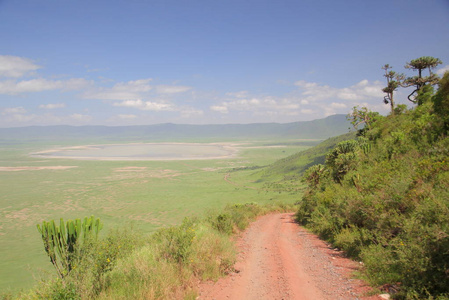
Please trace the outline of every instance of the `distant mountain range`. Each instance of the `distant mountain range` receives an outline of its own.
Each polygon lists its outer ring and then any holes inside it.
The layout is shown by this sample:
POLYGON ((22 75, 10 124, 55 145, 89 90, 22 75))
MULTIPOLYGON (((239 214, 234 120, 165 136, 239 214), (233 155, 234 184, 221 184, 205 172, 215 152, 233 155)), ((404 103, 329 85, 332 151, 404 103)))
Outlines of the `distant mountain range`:
POLYGON ((139 141, 143 142, 162 141, 207 141, 218 140, 223 141, 227 140, 264 139, 324 139, 348 132, 350 125, 345 116, 340 114, 317 120, 287 123, 222 124, 206 125, 192 125, 167 123, 163 124, 139 126, 38 126, 7 128, 0 128, 0 144, 14 144, 22 142, 58 142, 71 141, 100 142, 139 141))

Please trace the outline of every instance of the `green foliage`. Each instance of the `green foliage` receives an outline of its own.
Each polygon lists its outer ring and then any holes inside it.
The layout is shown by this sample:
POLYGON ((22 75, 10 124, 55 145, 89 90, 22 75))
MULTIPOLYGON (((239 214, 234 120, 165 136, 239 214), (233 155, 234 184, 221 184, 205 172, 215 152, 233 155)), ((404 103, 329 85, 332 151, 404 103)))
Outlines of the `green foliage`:
POLYGON ((155 241, 160 244, 165 249, 164 258, 174 261, 174 262, 183 263, 187 262, 191 251, 191 246, 193 241, 195 237, 195 229, 196 223, 194 220, 186 218, 180 226, 175 226, 160 230, 155 235, 155 241))
POLYGON ((418 105, 421 105, 427 102, 429 102, 434 94, 434 90, 433 86, 429 85, 426 85, 422 87, 417 93, 416 102, 417 100, 418 105))
MULTIPOLYGON (((375 122, 382 117, 380 115, 378 112, 374 112, 369 110, 365 107, 361 107, 355 106, 350 114, 347 115, 347 118, 356 130, 361 126, 367 128, 365 129, 370 129, 375 122)), ((363 133, 363 129, 359 129, 362 131, 363 133)))
MULTIPOLYGON (((72 270, 63 277, 52 280, 43 281, 34 289, 17 297, 21 299, 195 299, 197 295, 195 287, 199 279, 205 280, 216 279, 231 271, 235 260, 235 250, 229 234, 245 229, 252 220, 259 215, 272 211, 293 211, 293 206, 282 203, 274 203, 263 206, 253 203, 227 205, 221 212, 208 214, 204 219, 194 218, 187 218, 179 225, 161 229, 148 237, 138 234, 131 228, 126 226, 119 230, 112 231, 102 238, 89 238, 90 234, 86 234, 82 247, 76 247, 79 259, 72 261, 72 270)), ((93 219, 85 219, 83 223, 74 221, 74 225, 79 224, 78 241, 83 238, 84 229, 96 236, 97 222, 93 219)))
MULTIPOLYGON (((166 224, 179 224, 185 216, 200 215, 209 209, 219 209, 230 203, 256 202, 262 204, 284 199, 292 203, 296 201, 303 185, 289 184, 295 196, 289 192, 265 191, 262 186, 264 182, 257 182, 257 170, 242 170, 231 174, 230 182, 223 180, 224 174, 228 168, 270 164, 276 160, 305 149, 297 140, 292 141, 280 138, 269 141, 246 141, 238 157, 227 159, 190 161, 185 164, 178 161, 136 161, 132 163, 124 161, 74 161, 63 159, 59 161, 58 165, 79 167, 63 170, 50 170, 10 172, 0 172, 0 185, 4 193, 0 199, 0 205, 6 209, 5 214, 18 214, 28 221, 17 224, 8 218, 0 218, 0 265, 0 290, 29 288, 34 284, 33 273, 29 271, 43 268, 46 272, 38 272, 43 276, 56 275, 55 270, 44 251, 41 236, 36 229, 36 224, 54 219, 59 227, 59 218, 63 217, 64 221, 93 214, 110 228, 123 225, 132 220, 135 228, 147 232, 153 232, 166 224), (284 145, 282 147, 270 147, 272 143, 284 145), (130 166, 141 167, 133 169, 125 170, 130 166)), ((30 152, 38 151, 37 146, 25 145, 21 148, 12 146, 8 150, 0 149, 0 158, 3 162, 3 166, 53 166, 55 162, 29 157, 30 152)), ((49 144, 40 144, 40 150, 49 148, 49 144)), ((306 141, 308 148, 312 142, 317 145, 317 141, 306 141)), ((102 229, 100 236, 108 230, 102 229)))
POLYGON ((397 105, 394 110, 394 114, 401 114, 407 111, 407 106, 404 104, 399 104, 401 105, 397 105))
POLYGON ((57 279, 49 282, 41 282, 40 289, 34 291, 25 297, 23 298, 34 299, 42 299, 63 300, 75 300, 82 299, 77 292, 75 283, 69 282, 65 282, 61 279, 57 279))
POLYGON ((311 166, 309 169, 307 169, 303 176, 304 180, 310 187, 314 187, 316 188, 321 183, 323 179, 327 177, 327 170, 324 165, 320 164, 319 164, 311 166))
POLYGON ((61 217, 60 222, 60 226, 57 226, 53 220, 49 222, 43 221, 42 226, 41 227, 38 223, 37 228, 41 235, 44 245, 45 250, 56 270, 60 278, 62 278, 68 274, 73 268, 73 263, 80 259, 79 239, 82 233, 83 242, 87 243, 89 239, 93 238, 97 239, 99 231, 102 229, 102 225, 99 219, 95 219, 93 215, 89 218, 85 217, 83 222, 79 219, 73 220, 69 220, 65 223, 61 217))
POLYGON ((439 78, 437 74, 432 73, 432 69, 443 63, 440 59, 428 56, 424 56, 419 58, 412 60, 406 64, 405 68, 410 69, 414 71, 419 71, 417 76, 408 77, 402 76, 400 84, 401 86, 406 87, 414 86, 415 90, 409 94, 408 98, 411 102, 415 103, 422 104, 426 98, 430 98, 431 90, 425 88, 436 84, 439 82, 439 78), (426 69, 428 69, 430 75, 424 76, 422 72, 426 69))
POLYGON ((268 190, 272 190, 280 192, 287 192, 297 194, 298 190, 302 190, 301 180, 304 173, 311 166, 318 164, 324 164, 326 156, 329 150, 333 148, 340 142, 351 139, 355 137, 355 132, 349 132, 349 133, 339 136, 327 139, 314 147, 294 154, 279 160, 263 169, 263 170, 257 173, 261 178, 260 180, 264 182, 264 188, 268 190))
POLYGON ((385 71, 384 77, 386 77, 387 81, 387 86, 381 90, 387 94, 384 98, 384 103, 387 104, 389 103, 391 107, 391 114, 394 114, 395 112, 394 92, 396 91, 399 86, 399 83, 397 79, 397 73, 393 71, 389 71, 392 67, 387 64, 382 67, 385 71))
POLYGON ((221 213, 223 214, 218 214, 216 217, 211 220, 211 225, 219 231, 230 235, 233 231, 233 224, 230 215, 225 213, 221 213))
MULTIPOLYGON (((355 168, 356 160, 358 155, 357 151, 359 150, 359 142, 355 140, 348 140, 340 143, 327 155, 326 160, 326 166, 335 181, 340 182, 347 173, 355 168)), ((368 149, 368 145, 363 147, 368 149)), ((369 149, 365 150, 369 152, 369 149)))
POLYGON ((443 77, 440 81, 438 90, 434 98, 434 102, 435 112, 439 117, 441 121, 438 125, 439 128, 437 130, 445 134, 449 131, 449 72, 446 72, 443 77))
POLYGON ((423 102, 412 110, 404 110, 400 113, 376 120, 363 134, 363 138, 338 144, 327 156, 324 171, 322 166, 313 167, 305 173, 305 179, 309 186, 299 204, 297 215, 298 220, 351 255, 364 261, 364 276, 374 285, 391 285, 398 289, 395 298, 414 299, 444 299, 449 293, 449 195, 449 138, 447 134, 447 115, 443 114, 447 100, 449 75, 445 75, 435 96, 425 95, 426 88, 422 90, 423 102), (317 169, 321 175, 328 171, 329 177, 316 181, 317 169))

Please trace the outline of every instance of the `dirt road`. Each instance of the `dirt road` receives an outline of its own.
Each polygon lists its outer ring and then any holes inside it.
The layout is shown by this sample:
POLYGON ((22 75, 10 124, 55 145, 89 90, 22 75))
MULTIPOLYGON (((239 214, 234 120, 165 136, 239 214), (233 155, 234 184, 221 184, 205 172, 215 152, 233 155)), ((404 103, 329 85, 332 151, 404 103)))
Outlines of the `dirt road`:
MULTIPOLYGON (((358 268, 359 264, 343 257, 341 252, 332 249, 325 243, 296 224, 293 219, 293 214, 271 214, 262 217, 252 224, 239 238, 237 242, 239 250, 238 260, 235 266, 236 272, 216 282, 201 283, 199 299, 243 299, 247 300, 278 299, 318 300, 323 299, 361 299, 363 294, 369 289, 361 281, 351 278, 351 273, 358 268)), ((381 299, 376 296, 362 299, 381 299)))

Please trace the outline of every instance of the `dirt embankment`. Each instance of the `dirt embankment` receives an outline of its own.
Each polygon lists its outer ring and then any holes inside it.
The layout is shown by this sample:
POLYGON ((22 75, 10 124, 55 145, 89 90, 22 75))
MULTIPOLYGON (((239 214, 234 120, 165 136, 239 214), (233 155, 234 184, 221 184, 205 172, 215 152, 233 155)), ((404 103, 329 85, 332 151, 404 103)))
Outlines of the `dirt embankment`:
POLYGON ((205 282, 199 288, 200 294, 199 299, 258 299, 297 299, 301 300, 310 299, 316 300, 323 299, 382 299, 378 296, 364 297, 369 289, 362 281, 351 278, 351 274, 359 267, 358 263, 343 257, 342 253, 331 248, 324 242, 295 223, 292 214, 271 214, 262 217, 252 224, 238 239, 239 256, 235 267, 236 271, 228 276, 216 282, 205 282))

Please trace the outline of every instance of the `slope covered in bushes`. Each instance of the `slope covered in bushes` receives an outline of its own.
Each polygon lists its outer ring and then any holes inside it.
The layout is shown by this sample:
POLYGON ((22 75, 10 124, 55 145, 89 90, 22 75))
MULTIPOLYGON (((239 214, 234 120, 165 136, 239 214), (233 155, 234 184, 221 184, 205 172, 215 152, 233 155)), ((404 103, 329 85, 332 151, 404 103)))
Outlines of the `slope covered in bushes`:
POLYGON ((297 217, 299 221, 351 255, 364 261, 366 278, 374 285, 391 287, 389 291, 396 291, 395 298, 419 299, 445 299, 449 297, 449 92, 449 73, 446 73, 439 85, 439 89, 435 95, 427 91, 419 96, 419 105, 410 110, 400 107, 391 115, 384 117, 374 114, 371 125, 360 131, 356 139, 339 143, 327 156, 324 164, 314 165, 305 172, 304 178, 309 187, 300 202, 297 217))
POLYGON ((345 134, 327 139, 314 147, 299 152, 277 161, 263 169, 261 173, 262 178, 270 179, 276 177, 292 177, 302 175, 307 168, 318 163, 324 163, 325 157, 328 151, 332 149, 338 143, 345 140, 351 139, 355 137, 355 132, 350 132, 345 134))

